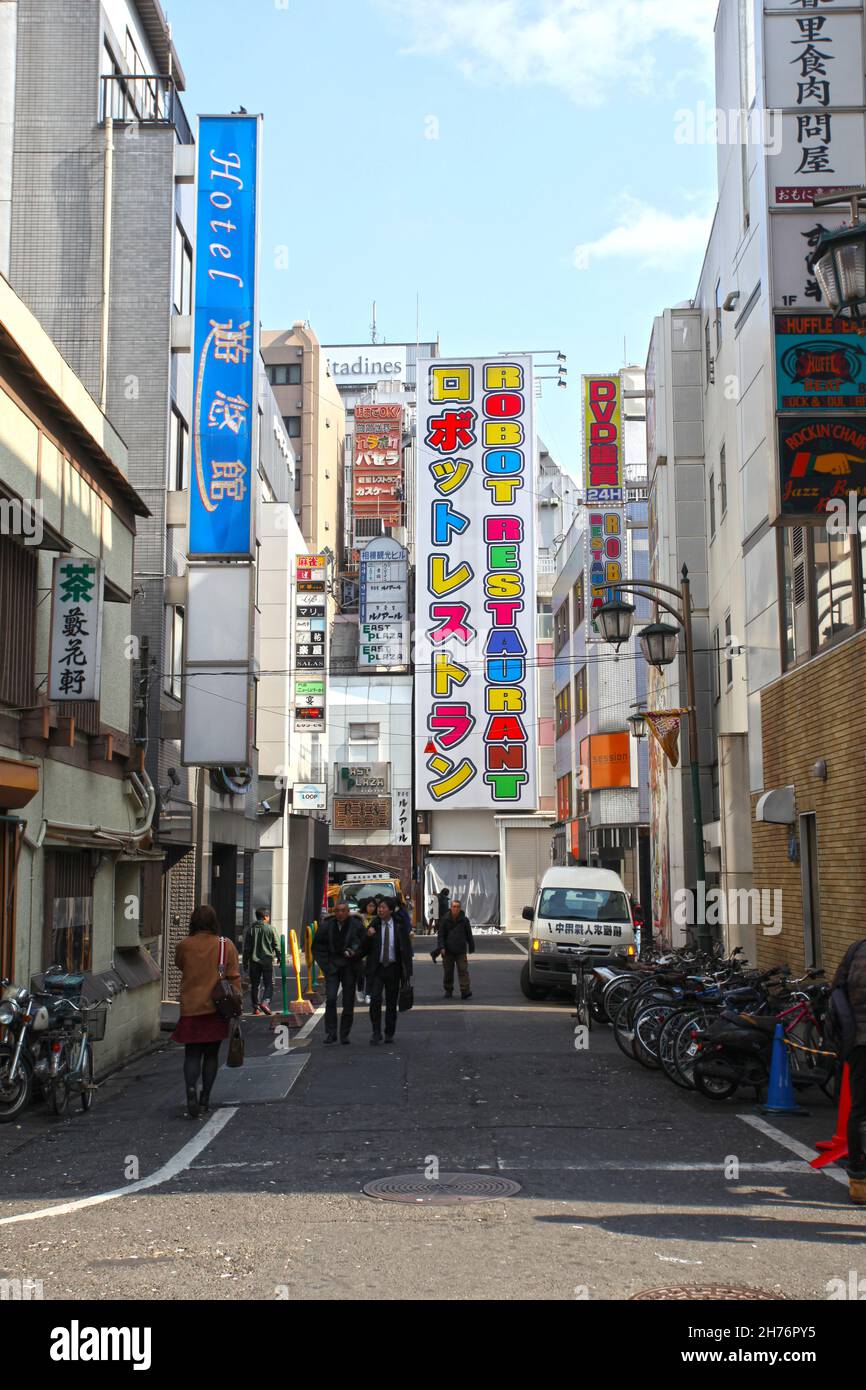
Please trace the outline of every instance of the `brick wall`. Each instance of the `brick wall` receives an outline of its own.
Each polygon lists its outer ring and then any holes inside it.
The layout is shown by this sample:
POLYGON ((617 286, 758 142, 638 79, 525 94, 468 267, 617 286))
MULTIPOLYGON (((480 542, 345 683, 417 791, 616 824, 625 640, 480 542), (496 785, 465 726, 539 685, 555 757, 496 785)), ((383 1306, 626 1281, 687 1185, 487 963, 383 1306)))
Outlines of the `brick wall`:
MULTIPOLYGON (((815 811, 817 819, 819 904, 824 969, 831 975, 849 943, 866 935, 866 760, 866 633, 862 633, 761 691, 761 708, 765 790, 790 785, 795 786, 797 815, 815 811), (811 775, 812 766, 822 758, 828 765, 827 781, 819 781, 811 775)), ((768 937, 758 928, 758 959, 761 967, 788 961, 794 970, 805 965, 800 864, 788 861, 789 828, 752 821, 755 887, 782 890, 782 933, 768 937)))

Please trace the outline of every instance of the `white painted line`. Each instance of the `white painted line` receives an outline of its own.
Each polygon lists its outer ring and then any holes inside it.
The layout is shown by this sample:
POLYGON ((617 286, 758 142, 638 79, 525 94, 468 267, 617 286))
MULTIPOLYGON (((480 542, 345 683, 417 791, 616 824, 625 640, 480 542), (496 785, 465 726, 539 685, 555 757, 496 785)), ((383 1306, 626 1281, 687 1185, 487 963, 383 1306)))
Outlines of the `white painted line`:
POLYGON ((152 1188, 172 1179, 191 1165, 193 1161, 228 1123, 237 1111, 237 1106, 223 1108, 215 1112, 195 1136, 164 1165, 146 1178, 131 1182, 122 1188, 35 1211, 16 1215, 0 1219, 0 1225, 14 1224, 49 1217, 65 1215, 152 1188))
POLYGON ((515 939, 511 938, 506 938, 522 955, 527 956, 529 955, 528 949, 515 939))
MULTIPOLYGON (((561 1163, 542 1161, 510 1162, 498 1157, 497 1166, 499 1171, 589 1172, 602 1171, 627 1172, 669 1172, 673 1173, 706 1172, 725 1174, 726 1164, 718 1162, 699 1162, 625 1161, 619 1160, 576 1163, 561 1163)), ((739 1162, 739 1173, 794 1174, 803 1172, 802 1163, 791 1161, 770 1161, 766 1162, 739 1162)))
MULTIPOLYGON (((298 1032, 296 1036, 295 1041, 303 1040, 312 1032, 324 1016, 325 1006, 321 1004, 298 1032)), ((288 1051, 291 1052, 291 1038, 288 1051)))
MULTIPOLYGON (((817 1156, 814 1150, 787 1135, 767 1122, 761 1116, 741 1114, 738 1118, 772 1139, 788 1150, 806 1161, 807 1166, 817 1156)), ((848 1187, 848 1175, 830 1164, 826 1167, 818 1170, 809 1168, 811 1172, 820 1173, 848 1187)))

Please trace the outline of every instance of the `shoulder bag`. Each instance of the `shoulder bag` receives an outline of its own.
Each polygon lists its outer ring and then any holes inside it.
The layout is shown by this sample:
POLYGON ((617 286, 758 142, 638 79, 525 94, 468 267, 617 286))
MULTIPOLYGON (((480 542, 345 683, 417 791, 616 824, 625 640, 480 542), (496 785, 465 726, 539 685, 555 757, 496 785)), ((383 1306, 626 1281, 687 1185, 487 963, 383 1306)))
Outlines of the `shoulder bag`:
POLYGON ((228 1048, 226 1066, 234 1068, 243 1066, 245 1058, 245 1040, 239 1018, 233 1018, 230 1025, 228 1048))
POLYGON ((225 977, 225 966, 226 940, 223 936, 219 938, 219 949, 218 966, 219 976, 217 984, 211 994, 211 999, 217 1012, 223 1019, 230 1020, 240 1015, 243 1007, 241 998, 225 977))

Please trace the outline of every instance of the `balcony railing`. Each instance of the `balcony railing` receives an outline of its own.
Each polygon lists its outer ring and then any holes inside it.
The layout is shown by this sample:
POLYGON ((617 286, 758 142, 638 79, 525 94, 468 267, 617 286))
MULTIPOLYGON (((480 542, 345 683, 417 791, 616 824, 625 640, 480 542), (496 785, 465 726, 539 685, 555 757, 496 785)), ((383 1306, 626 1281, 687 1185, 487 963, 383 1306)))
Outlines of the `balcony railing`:
POLYGON ((179 143, 187 145, 193 143, 193 136, 173 78, 162 75, 130 74, 103 75, 101 85, 100 121, 104 123, 108 117, 119 123, 168 124, 174 127, 179 143))

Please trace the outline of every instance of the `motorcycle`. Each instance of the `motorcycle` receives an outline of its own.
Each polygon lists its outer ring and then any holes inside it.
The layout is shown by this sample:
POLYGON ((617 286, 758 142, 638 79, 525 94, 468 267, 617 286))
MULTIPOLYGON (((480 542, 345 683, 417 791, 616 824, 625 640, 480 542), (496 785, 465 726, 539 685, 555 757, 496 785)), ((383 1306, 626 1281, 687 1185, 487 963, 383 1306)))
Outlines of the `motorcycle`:
MULTIPOLYGON (((57 1050, 53 1045, 58 1030, 62 1030, 72 1008, 70 1000, 62 994, 41 993, 15 986, 7 979, 2 979, 0 985, 4 992, 0 1002, 0 1124, 14 1121, 30 1102, 35 1083, 45 1089, 50 1088, 56 1065, 57 1050)), ((52 970, 45 974, 46 984, 52 974, 52 970)), ((54 968, 54 973, 61 977, 60 968, 54 968)))
POLYGON ((697 1033, 695 1039, 698 1051, 692 1074, 696 1089, 708 1098, 722 1100, 729 1098, 742 1086, 754 1086, 756 1099, 760 1099, 769 1081, 773 1040, 776 1024, 776 1017, 747 1015, 725 1011, 707 1030, 697 1033))

